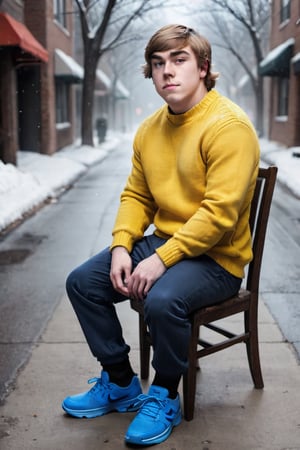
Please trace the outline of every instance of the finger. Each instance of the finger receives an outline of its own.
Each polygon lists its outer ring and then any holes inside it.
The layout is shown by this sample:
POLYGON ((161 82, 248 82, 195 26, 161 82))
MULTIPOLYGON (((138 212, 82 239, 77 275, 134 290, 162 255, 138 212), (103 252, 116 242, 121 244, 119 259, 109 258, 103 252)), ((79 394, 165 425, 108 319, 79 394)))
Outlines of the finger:
POLYGON ((136 294, 138 300, 143 300, 145 296, 146 282, 145 280, 140 280, 139 284, 137 285, 136 294))
POLYGON ((133 276, 131 276, 128 280, 128 282, 127 287, 131 298, 138 300, 139 299, 138 292, 139 281, 138 281, 137 277, 133 276))
POLYGON ((113 274, 111 275, 111 279, 114 289, 118 292, 126 296, 128 296, 128 288, 126 284, 124 284, 124 280, 122 275, 119 273, 117 274, 113 274))

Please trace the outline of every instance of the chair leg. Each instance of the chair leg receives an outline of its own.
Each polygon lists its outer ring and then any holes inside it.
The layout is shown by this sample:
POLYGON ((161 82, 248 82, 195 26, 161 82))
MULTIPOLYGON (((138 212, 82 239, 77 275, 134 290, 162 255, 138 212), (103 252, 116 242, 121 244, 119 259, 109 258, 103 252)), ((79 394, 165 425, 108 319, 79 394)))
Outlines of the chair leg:
POLYGON ((187 372, 183 376, 183 393, 184 413, 184 417, 186 421, 190 421, 194 418, 194 413, 196 390, 196 381, 198 369, 198 364, 197 351, 199 331, 199 327, 195 326, 192 320, 192 331, 189 344, 189 364, 187 372))
POLYGON ((245 330, 249 332, 249 338, 246 342, 247 355, 250 371, 254 385, 256 389, 262 389, 264 386, 260 362, 258 340, 257 317, 257 311, 255 315, 246 310, 244 317, 245 323, 245 330))
POLYGON ((184 417, 186 421, 191 421, 194 416, 195 399, 196 391, 196 378, 197 370, 194 364, 188 369, 187 373, 183 375, 183 393, 184 413, 184 417))
POLYGON ((145 379, 144 380, 149 378, 149 370, 150 352, 150 348, 151 346, 150 341, 148 337, 148 333, 147 326, 142 315, 140 313, 139 315, 139 330, 140 352, 140 371, 141 379, 145 379))

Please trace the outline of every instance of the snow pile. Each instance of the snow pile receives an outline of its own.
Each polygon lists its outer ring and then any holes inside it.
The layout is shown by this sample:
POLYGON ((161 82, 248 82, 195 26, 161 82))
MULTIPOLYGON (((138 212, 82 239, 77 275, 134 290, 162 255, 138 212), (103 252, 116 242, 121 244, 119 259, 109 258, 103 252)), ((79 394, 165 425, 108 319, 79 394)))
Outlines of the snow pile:
POLYGON ((76 145, 67 147, 51 156, 32 152, 19 152, 17 168, 11 164, 5 164, 0 161, 0 232, 17 220, 23 219, 24 215, 36 207, 49 199, 57 197, 59 193, 69 186, 92 165, 100 161, 107 155, 108 151, 115 147, 120 142, 117 136, 110 139, 99 147, 81 146, 76 145))
POLYGON ((288 148, 281 146, 277 143, 263 139, 260 140, 261 150, 261 154, 263 159, 270 164, 275 164, 278 168, 278 172, 277 179, 289 189, 295 196, 300 198, 300 157, 294 156, 295 155, 300 155, 300 147, 294 147, 288 148))
POLYGON ((47 198, 48 194, 45 186, 41 185, 37 179, 30 173, 26 173, 19 170, 10 164, 3 164, 0 160, 0 231, 11 223, 20 218, 27 212, 47 198))

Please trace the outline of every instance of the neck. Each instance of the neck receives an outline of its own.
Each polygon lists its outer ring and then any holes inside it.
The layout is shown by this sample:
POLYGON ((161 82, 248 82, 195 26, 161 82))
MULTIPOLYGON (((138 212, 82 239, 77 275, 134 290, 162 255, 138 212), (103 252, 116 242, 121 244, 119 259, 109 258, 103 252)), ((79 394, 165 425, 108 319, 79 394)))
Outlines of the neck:
POLYGON ((208 92, 208 91, 205 86, 205 88, 199 90, 198 95, 194 96, 193 98, 189 100, 189 99, 186 100, 184 105, 178 103, 170 104, 168 103, 169 112, 174 115, 176 115, 183 114, 192 109, 195 105, 199 104, 204 97, 205 97, 208 92))

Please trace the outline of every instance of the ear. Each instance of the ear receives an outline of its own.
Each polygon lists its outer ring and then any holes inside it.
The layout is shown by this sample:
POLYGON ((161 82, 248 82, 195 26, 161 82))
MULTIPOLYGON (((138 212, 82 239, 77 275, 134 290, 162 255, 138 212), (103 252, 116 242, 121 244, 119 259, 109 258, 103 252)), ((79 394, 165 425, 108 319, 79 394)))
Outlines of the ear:
POLYGON ((205 78, 208 72, 208 67, 209 65, 207 60, 205 61, 204 61, 200 69, 200 78, 205 78))

